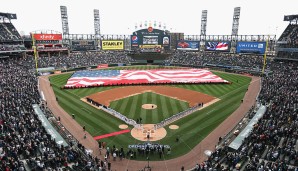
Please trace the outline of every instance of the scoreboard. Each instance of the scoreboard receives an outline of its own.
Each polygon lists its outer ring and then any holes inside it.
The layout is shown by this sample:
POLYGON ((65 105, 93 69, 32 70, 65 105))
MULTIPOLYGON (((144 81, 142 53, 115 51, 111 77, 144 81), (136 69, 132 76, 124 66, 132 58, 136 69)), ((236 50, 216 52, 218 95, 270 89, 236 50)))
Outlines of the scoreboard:
POLYGON ((73 50, 80 51, 95 50, 96 50, 96 44, 94 40, 72 40, 71 43, 71 49, 73 50))

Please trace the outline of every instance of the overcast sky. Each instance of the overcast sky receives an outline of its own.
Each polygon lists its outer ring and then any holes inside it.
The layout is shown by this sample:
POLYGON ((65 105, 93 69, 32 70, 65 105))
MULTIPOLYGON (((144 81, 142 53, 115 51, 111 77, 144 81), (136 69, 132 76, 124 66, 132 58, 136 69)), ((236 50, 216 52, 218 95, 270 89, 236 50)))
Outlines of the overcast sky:
POLYGON ((284 15, 298 14, 298 0, 215 0, 211 1, 203 0, 186 0, 182 1, 172 0, 150 0, 148 1, 138 0, 46 0, 0 0, 0 12, 16 13, 19 19, 11 21, 19 31, 28 34, 32 31, 39 30, 52 30, 62 32, 62 28, 60 14, 60 5, 67 6, 70 33, 77 34, 94 34, 93 13, 93 9, 99 9, 100 14, 101 34, 131 34, 135 29, 136 22, 139 27, 141 22, 150 21, 165 24, 167 29, 173 32, 184 32, 185 34, 196 35, 200 35, 201 14, 203 10, 208 10, 207 27, 207 35, 231 35, 233 13, 234 7, 241 7, 240 22, 238 34, 246 35, 271 34, 275 34, 279 37, 286 27, 288 23, 283 20, 284 15))

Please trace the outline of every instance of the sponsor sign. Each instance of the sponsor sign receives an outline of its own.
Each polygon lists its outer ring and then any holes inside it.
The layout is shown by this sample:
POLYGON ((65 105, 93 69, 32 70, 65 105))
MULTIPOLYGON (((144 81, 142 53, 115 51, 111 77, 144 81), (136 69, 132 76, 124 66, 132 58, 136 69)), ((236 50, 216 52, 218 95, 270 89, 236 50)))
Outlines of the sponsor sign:
POLYGON ((237 46, 236 51, 238 53, 251 53, 264 54, 266 49, 266 42, 237 42, 237 46))
POLYGON ((43 72, 55 70, 55 68, 53 67, 48 67, 44 68, 37 68, 38 73, 39 72, 43 72))
POLYGON ((124 41, 122 40, 102 40, 101 44, 102 50, 123 50, 124 48, 124 41))
POLYGON ((139 48, 153 48, 151 49, 156 48, 161 48, 161 45, 139 45, 139 48))
POLYGON ((33 34, 35 40, 62 40, 62 34, 33 34))
POLYGON ((229 51, 230 49, 230 42, 207 42, 206 45, 206 50, 213 51, 229 51))
POLYGON ((199 50, 199 45, 200 45, 199 41, 188 41, 184 40, 186 41, 178 41, 177 45, 177 49, 180 50, 199 50))
POLYGON ((136 149, 140 148, 141 149, 146 149, 146 147, 149 147, 151 149, 155 147, 155 148, 159 147, 164 146, 164 148, 170 148, 170 145, 162 145, 157 143, 153 144, 149 143, 145 143, 141 144, 136 144, 128 145, 128 148, 132 149, 130 148, 136 149))
POLYGON ((71 48, 74 50, 82 51, 87 50, 95 50, 96 48, 95 41, 93 40, 75 40, 71 41, 71 48))
POLYGON ((54 74, 61 74, 61 71, 60 70, 56 70, 55 72, 54 70, 54 74))
POLYGON ((108 68, 108 64, 100 64, 96 67, 99 68, 108 68))
POLYGON ((138 44, 139 40, 138 36, 134 35, 132 35, 131 38, 131 45, 134 46, 138 46, 139 42, 138 44))

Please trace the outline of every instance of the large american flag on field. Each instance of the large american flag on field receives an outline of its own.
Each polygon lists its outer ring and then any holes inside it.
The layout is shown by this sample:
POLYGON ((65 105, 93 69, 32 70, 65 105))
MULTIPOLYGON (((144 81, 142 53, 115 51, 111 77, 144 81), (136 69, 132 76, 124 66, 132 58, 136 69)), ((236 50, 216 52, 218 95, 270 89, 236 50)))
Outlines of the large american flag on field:
POLYGON ((201 69, 160 69, 158 70, 105 70, 83 71, 77 71, 69 78, 65 87, 75 87, 92 86, 107 85, 131 84, 162 83, 225 83, 229 82, 223 79, 207 70, 201 69))

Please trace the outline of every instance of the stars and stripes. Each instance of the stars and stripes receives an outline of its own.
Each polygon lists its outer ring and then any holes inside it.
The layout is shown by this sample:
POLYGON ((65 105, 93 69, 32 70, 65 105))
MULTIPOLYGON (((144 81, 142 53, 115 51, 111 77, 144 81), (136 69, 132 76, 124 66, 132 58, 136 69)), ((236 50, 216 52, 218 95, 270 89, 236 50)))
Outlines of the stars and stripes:
POLYGON ((73 87, 92 86, 107 85, 131 84, 162 83, 225 83, 229 82, 223 79, 207 70, 199 69, 161 69, 159 70, 106 70, 84 71, 77 71, 69 78, 65 87, 73 87))
POLYGON ((220 51, 225 51, 229 49, 229 43, 227 42, 207 42, 206 47, 207 50, 220 51))

